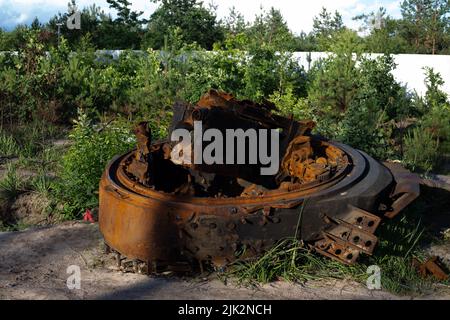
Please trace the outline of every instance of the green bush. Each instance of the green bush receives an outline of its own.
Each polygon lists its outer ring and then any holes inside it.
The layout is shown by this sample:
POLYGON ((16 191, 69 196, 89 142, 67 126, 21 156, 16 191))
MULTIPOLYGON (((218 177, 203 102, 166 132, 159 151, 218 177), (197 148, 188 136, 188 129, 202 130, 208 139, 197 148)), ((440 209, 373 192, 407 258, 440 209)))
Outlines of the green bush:
POLYGON ((416 99, 417 108, 421 114, 421 118, 418 119, 418 126, 408 133, 404 140, 404 149, 403 160, 412 170, 429 171, 438 168, 441 163, 443 158, 450 153, 450 105, 447 94, 440 89, 444 82, 439 73, 435 73, 433 69, 429 68, 425 68, 425 72, 426 78, 425 82, 427 90, 425 96, 416 99))
POLYGON ((399 158, 400 154, 394 144, 397 138, 394 129, 394 124, 398 121, 408 117, 416 116, 419 112, 412 103, 410 95, 391 75, 396 66, 391 56, 384 55, 374 59, 368 58, 361 54, 360 44, 356 39, 356 35, 350 31, 342 31, 332 46, 333 54, 315 64, 309 74, 308 95, 309 105, 318 125, 317 130, 322 134, 330 138, 336 139, 367 152, 378 159, 399 158))
POLYGON ((37 32, 32 30, 26 31, 24 44, 17 55, 0 55, 0 125, 42 120, 55 123, 67 123, 76 116, 76 110, 81 107, 90 117, 98 119, 102 113, 119 113, 132 117, 157 117, 164 127, 167 123, 167 116, 170 112, 167 106, 171 106, 176 100, 184 100, 192 103, 197 101, 210 87, 230 92, 240 98, 259 100, 266 98, 276 91, 284 92, 289 86, 297 96, 305 96, 306 73, 288 53, 278 51, 273 45, 265 44, 261 46, 253 45, 237 49, 230 43, 225 43, 223 48, 218 46, 212 51, 207 51, 193 44, 187 46, 180 37, 179 32, 175 29, 170 35, 163 51, 150 51, 139 53, 128 51, 122 52, 118 59, 96 53, 89 34, 81 38, 77 52, 71 52, 67 40, 61 37, 59 47, 50 47, 47 55, 37 32))
POLYGON ((291 54, 284 52, 278 52, 276 48, 262 45, 251 47, 248 52, 248 56, 245 63, 243 79, 244 82, 242 90, 241 97, 253 100, 260 100, 269 96, 276 91, 283 91, 289 87, 298 95, 302 96, 306 95, 306 77, 303 68, 292 58, 291 54))
POLYGON ((443 79, 439 73, 435 73, 433 69, 429 68, 425 68, 426 74, 426 85, 427 89, 426 93, 424 106, 425 106, 424 114, 421 120, 422 126, 431 131, 439 142, 439 155, 450 153, 450 103, 448 95, 440 89, 444 83, 443 79))
MULTIPOLYGON (((0 55, 0 127, 8 129, 30 123, 67 123, 76 116, 79 107, 95 122, 114 114, 126 116, 130 122, 151 119, 150 126, 155 137, 166 136, 171 117, 171 106, 178 100, 194 103, 210 88, 227 91, 239 98, 255 100, 271 99, 284 115, 293 114, 295 118, 316 120, 318 132, 330 138, 339 140, 363 150, 380 159, 399 158, 401 149, 397 145, 402 138, 394 125, 406 118, 417 117, 419 126, 429 129, 439 143, 438 156, 449 153, 450 135, 450 115, 447 97, 441 90, 442 78, 427 68, 427 93, 425 97, 412 100, 406 89, 396 82, 392 74, 395 67, 392 57, 387 55, 374 59, 364 58, 361 43, 353 31, 342 30, 335 34, 329 48, 333 53, 327 58, 317 62, 307 74, 288 52, 279 51, 269 40, 258 43, 248 40, 249 34, 240 33, 215 46, 213 51, 207 51, 194 44, 186 45, 175 28, 167 38, 163 51, 123 52, 118 59, 96 53, 89 34, 81 38, 78 50, 72 53, 67 41, 62 37, 58 48, 50 47, 48 55, 34 30, 24 32, 24 42, 17 55, 0 55)), ((45 131, 32 127, 24 137, 15 136, 22 157, 29 158, 43 150, 45 131), (36 139, 41 134, 43 139, 36 139)), ((14 148, 11 140, 1 136, 1 148, 14 148)))
POLYGON ((379 159, 388 159, 394 155, 394 149, 390 138, 393 130, 392 125, 388 120, 385 111, 380 110, 373 99, 359 100, 350 107, 346 115, 339 125, 337 138, 341 141, 354 147, 362 150, 379 159))
POLYGON ((431 132, 425 128, 421 127, 417 127, 408 132, 404 140, 404 151, 403 158, 405 163, 413 170, 421 170, 427 172, 431 171, 434 167, 436 163, 438 155, 439 142, 431 132))
POLYGON ((445 104, 435 105, 424 115, 420 121, 422 127, 426 130, 430 132, 434 137, 438 146, 437 153, 436 165, 440 165, 440 160, 446 155, 450 154, 450 103, 443 103, 445 104))
POLYGON ((299 97, 293 93, 293 89, 289 87, 285 91, 284 93, 277 91, 270 95, 269 100, 276 105, 280 113, 281 114, 288 117, 292 115, 296 120, 316 119, 315 115, 314 115, 307 99, 299 97))
POLYGON ((134 140, 130 132, 130 124, 122 120, 117 120, 104 124, 93 125, 91 121, 86 114, 80 111, 78 118, 75 122, 74 128, 69 136, 73 143, 62 159, 62 169, 59 176, 59 181, 56 185, 56 192, 59 202, 62 202, 64 214, 69 217, 77 217, 84 210, 88 208, 95 208, 98 204, 98 188, 100 179, 107 163, 112 159, 114 155, 119 154, 131 149, 134 144, 134 140))
POLYGON ((349 105, 344 117, 339 126, 338 135, 338 139, 354 147, 365 151, 379 159, 385 159, 398 157, 394 144, 394 123, 398 120, 413 114, 409 97, 405 89, 396 81, 392 75, 395 65, 391 56, 381 56, 375 59, 361 58, 358 68, 359 74, 356 80, 358 89, 349 105))

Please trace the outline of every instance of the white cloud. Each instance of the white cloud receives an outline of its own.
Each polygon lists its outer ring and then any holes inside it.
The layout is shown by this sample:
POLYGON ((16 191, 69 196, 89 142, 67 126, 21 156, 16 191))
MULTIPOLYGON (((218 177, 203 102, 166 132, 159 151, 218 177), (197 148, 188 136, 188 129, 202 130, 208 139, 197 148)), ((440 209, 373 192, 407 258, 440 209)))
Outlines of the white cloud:
POLYGON ((17 19, 16 20, 17 23, 20 24, 26 22, 28 18, 28 15, 24 13, 21 13, 17 19))

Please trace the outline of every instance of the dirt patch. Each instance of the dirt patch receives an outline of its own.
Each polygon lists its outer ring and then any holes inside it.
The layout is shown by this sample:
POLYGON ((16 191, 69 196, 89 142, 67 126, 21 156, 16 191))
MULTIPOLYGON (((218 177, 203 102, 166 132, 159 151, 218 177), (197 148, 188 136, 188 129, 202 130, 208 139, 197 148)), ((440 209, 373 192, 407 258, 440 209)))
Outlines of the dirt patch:
POLYGON ((18 195, 15 199, 11 200, 0 199, 0 222, 2 222, 4 226, 9 226, 15 229, 21 229, 32 226, 45 226, 50 225, 58 221, 57 218, 49 214, 48 210, 50 202, 47 198, 37 193, 31 192, 27 193, 23 193, 18 195))
POLYGON ((72 146, 72 141, 69 139, 55 139, 57 140, 52 140, 51 139, 50 144, 56 147, 63 147, 65 148, 70 146, 71 144, 72 146))
POLYGON ((450 244, 448 240, 447 243, 431 245, 426 249, 427 253, 431 256, 435 256, 439 257, 442 264, 444 264, 448 271, 449 269, 450 271, 450 244))
POLYGON ((25 193, 27 194, 22 194, 17 197, 10 207, 12 218, 19 223, 23 225, 30 226, 40 226, 47 225, 52 223, 52 217, 48 214, 47 210, 50 201, 44 197, 36 193, 25 193))
MULTIPOLYGON (((0 298, 5 299, 401 299, 411 299, 410 295, 402 298, 380 290, 371 291, 361 284, 348 280, 333 280, 309 281, 304 284, 295 284, 279 281, 256 288, 241 287, 231 283, 225 284, 218 280, 214 274, 207 277, 181 278, 164 278, 121 272, 117 270, 112 256, 104 254, 103 241, 97 224, 86 224, 78 222, 67 222, 59 225, 16 232, 8 232, 0 233, 0 298), (67 268, 72 265, 80 266, 81 273, 81 290, 68 290, 66 283, 68 277, 67 268)), ((450 291, 445 287, 437 287, 433 292, 419 298, 438 299, 450 298, 450 291)))

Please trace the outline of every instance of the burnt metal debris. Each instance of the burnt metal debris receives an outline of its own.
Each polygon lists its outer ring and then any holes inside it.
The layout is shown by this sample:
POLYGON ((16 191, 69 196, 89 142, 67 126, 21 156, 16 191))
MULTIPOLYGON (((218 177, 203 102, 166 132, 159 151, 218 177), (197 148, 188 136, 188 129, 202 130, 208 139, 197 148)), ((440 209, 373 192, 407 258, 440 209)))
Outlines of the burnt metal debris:
POLYGON ((108 165, 101 180, 99 217, 100 229, 108 247, 116 253, 119 266, 124 256, 132 260, 133 268, 146 263, 148 272, 156 271, 160 268, 174 270, 188 270, 199 263, 202 268, 206 262, 220 268, 236 260, 259 256, 282 239, 296 236, 314 251, 346 264, 353 264, 361 253, 371 255, 378 241, 375 232, 383 217, 393 218, 419 195, 419 178, 397 164, 377 162, 366 153, 310 133, 316 124, 312 121, 299 121, 277 115, 275 106, 267 101, 260 104, 245 100, 241 101, 228 94, 211 90, 195 105, 176 103, 170 132, 178 128, 193 130, 194 121, 202 121, 204 130, 214 128, 223 132, 227 129, 277 129, 280 133, 280 166, 276 175, 266 176, 259 175, 260 163, 250 165, 196 164, 187 165, 178 163, 170 156, 176 144, 169 140, 152 141, 151 132, 144 121, 136 127, 137 148, 129 153, 115 157, 108 165))
POLYGON ((444 281, 448 279, 448 275, 447 274, 443 269, 440 264, 439 258, 436 256, 432 256, 434 257, 431 257, 426 261, 422 263, 420 262, 415 258, 413 260, 413 266, 415 266, 419 271, 422 277, 426 277, 430 274, 437 279, 441 281, 444 281))

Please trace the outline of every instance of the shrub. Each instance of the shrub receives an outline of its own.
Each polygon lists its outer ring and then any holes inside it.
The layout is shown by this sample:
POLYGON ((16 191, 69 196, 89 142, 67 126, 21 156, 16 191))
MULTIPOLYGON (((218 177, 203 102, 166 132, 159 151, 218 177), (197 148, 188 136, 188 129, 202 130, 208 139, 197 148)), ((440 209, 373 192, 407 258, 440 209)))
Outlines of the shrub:
POLYGON ((369 99, 363 100, 359 100, 350 107, 345 117, 341 122, 337 131, 337 136, 339 140, 356 148, 362 150, 379 159, 386 159, 390 157, 395 153, 390 138, 392 134, 392 124, 388 122, 386 114, 383 110, 379 110, 379 107, 373 99, 369 99))
POLYGON ((105 124, 93 125, 92 122, 85 113, 79 110, 79 116, 69 137, 73 143, 62 159, 62 169, 59 176, 59 181, 56 186, 56 192, 59 202, 63 203, 63 210, 65 215, 69 217, 76 217, 87 208, 92 208, 98 206, 98 189, 99 181, 107 163, 115 155, 131 149, 134 144, 134 140, 131 135, 129 124, 119 119, 105 124))
POLYGON ((421 170, 427 172, 431 171, 435 165, 437 160, 439 144, 432 132, 421 127, 417 127, 408 132, 404 140, 404 151, 403 158, 405 163, 413 170, 421 170))
POLYGON ((441 88, 444 84, 441 74, 435 72, 433 68, 425 67, 425 82, 427 90, 426 89, 425 99, 426 105, 429 107, 433 106, 446 104, 448 98, 446 93, 441 90, 441 88))
POLYGON ((394 147, 394 137, 393 122, 418 114, 411 102, 411 98, 406 89, 396 82, 391 72, 396 67, 391 56, 386 55, 373 59, 367 58, 362 55, 358 43, 353 41, 354 33, 343 32, 338 38, 339 42, 334 44, 334 53, 314 66, 311 71, 308 89, 308 97, 313 113, 316 117, 319 132, 331 138, 336 139, 367 152, 376 158, 385 159, 398 156, 394 147))
POLYGON ((439 146, 438 151, 438 157, 450 153, 450 104, 444 103, 445 104, 437 105, 433 106, 423 117, 420 122, 423 128, 428 131, 433 135, 439 146))
POLYGON ((416 100, 418 108, 422 115, 418 122, 418 127, 409 132, 404 140, 405 150, 403 157, 405 163, 414 170, 429 171, 437 168, 444 156, 450 152, 450 105, 447 94, 440 89, 444 82, 439 73, 435 73, 432 68, 425 68, 425 72, 426 78, 425 82, 427 90, 425 96, 416 100))
POLYGON ((346 31, 341 33, 337 39, 333 47, 334 51, 330 56, 315 63, 312 68, 309 75, 308 96, 315 109, 320 116, 325 115, 339 120, 357 94, 360 86, 361 72, 357 65, 361 60, 361 49, 355 41, 355 33, 346 31))
POLYGON ((141 118, 148 120, 152 120, 150 123, 153 135, 160 137, 166 135, 166 129, 170 122, 170 114, 171 106, 177 98, 180 93, 181 86, 179 84, 182 78, 176 68, 172 68, 173 64, 177 63, 169 52, 162 60, 157 51, 148 50, 144 56, 137 58, 137 64, 135 74, 130 80, 130 86, 127 90, 127 103, 126 112, 130 115, 136 115, 141 118))
POLYGON ((435 72, 430 68, 426 68, 426 85, 427 89, 425 97, 425 107, 424 114, 421 120, 423 127, 431 131, 439 142, 439 153, 444 154, 450 152, 450 102, 446 93, 441 90, 441 88, 444 82, 440 74, 435 72))
POLYGON ((277 91, 270 95, 269 100, 270 101, 275 104, 281 114, 288 117, 292 115, 296 120, 316 119, 309 104, 307 98, 301 98, 297 96, 293 93, 293 89, 290 87, 285 90, 284 94, 278 91, 277 91))
POLYGON ((411 106, 410 100, 406 90, 396 81, 390 72, 396 67, 391 56, 382 56, 375 59, 361 58, 358 68, 359 72, 358 79, 356 79, 358 89, 347 110, 339 126, 338 133, 338 139, 354 147, 365 151, 379 159, 386 159, 396 156, 393 139, 393 122, 398 119, 409 116, 413 112, 411 106))
POLYGON ((393 57, 389 55, 383 55, 375 59, 363 58, 359 67, 360 73, 360 80, 359 78, 360 88, 356 99, 365 99, 370 98, 376 105, 377 110, 383 110, 386 114, 387 120, 400 120, 409 116, 414 116, 418 114, 416 109, 411 102, 411 98, 405 87, 396 81, 392 73, 396 67, 393 57))
POLYGON ((302 67, 292 58, 291 54, 284 52, 278 52, 275 47, 262 45, 251 47, 248 54, 244 68, 243 80, 244 82, 241 91, 241 97, 253 100, 260 100, 267 97, 276 91, 283 91, 289 87, 298 95, 302 96, 306 95, 306 76, 302 67))

